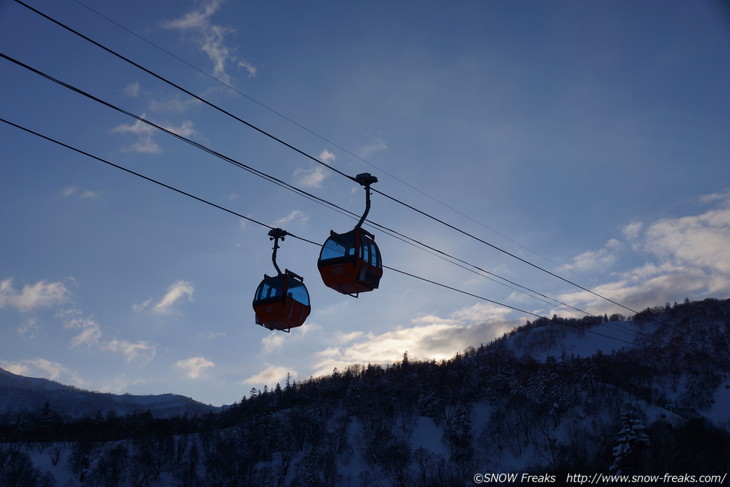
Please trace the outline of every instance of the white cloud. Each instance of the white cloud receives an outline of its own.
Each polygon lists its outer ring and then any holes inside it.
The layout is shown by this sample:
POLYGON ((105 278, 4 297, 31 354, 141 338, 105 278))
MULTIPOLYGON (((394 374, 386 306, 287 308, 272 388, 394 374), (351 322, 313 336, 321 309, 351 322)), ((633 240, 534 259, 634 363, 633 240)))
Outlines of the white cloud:
POLYGON ((86 345, 87 347, 98 346, 100 342, 101 338, 101 330, 97 325, 82 329, 80 333, 71 340, 71 346, 76 347, 80 345, 86 345))
POLYGON ((154 299, 150 298, 141 303, 132 305, 133 312, 141 312, 151 307, 151 311, 158 314, 171 314, 175 303, 182 299, 187 297, 188 301, 193 301, 194 288, 193 284, 189 281, 179 280, 169 286, 164 296, 156 303, 152 305, 154 299))
POLYGON ((275 222, 275 226, 279 226, 282 227, 290 224, 295 221, 299 220, 304 221, 308 220, 308 215, 300 210, 293 210, 284 217, 279 219, 275 222))
POLYGON ((457 323, 471 323, 473 324, 487 322, 504 322, 507 318, 509 314, 513 312, 510 308, 489 303, 477 303, 456 311, 452 315, 457 321, 457 323))
POLYGON ((192 357, 187 359, 178 361, 173 366, 186 372, 187 378, 196 379, 202 375, 205 369, 215 367, 214 363, 202 357, 192 357))
POLYGON ((285 341, 284 334, 280 333, 271 333, 264 337, 261 341, 263 345, 263 350, 261 351, 265 354, 268 354, 276 350, 281 348, 285 341))
POLYGON ((226 36, 234 32, 234 29, 217 25, 211 25, 204 30, 204 38, 201 50, 207 54, 209 58, 213 63, 213 76, 218 79, 227 84, 231 84, 231 77, 226 71, 226 64, 234 59, 229 48, 226 44, 226 36))
POLYGON ((189 138, 196 133, 192 121, 183 121, 180 125, 176 126, 167 124, 162 126, 166 129, 173 133, 183 137, 189 138))
MULTIPOLYGON (((324 181, 330 176, 330 172, 323 165, 315 165, 309 168, 299 168, 294 171, 293 178, 298 185, 310 188, 321 188, 324 181)), ((330 166, 336 159, 335 154, 331 153, 327 149, 323 149, 319 156, 319 160, 330 166)))
POLYGON ((126 340, 113 339, 105 343, 101 347, 101 349, 109 351, 124 354, 128 363, 129 362, 138 359, 142 359, 144 363, 149 362, 156 354, 156 347, 144 341, 133 343, 126 340))
POLYGON ((268 334, 260 340, 263 346, 262 352, 265 354, 269 354, 282 349, 285 344, 295 347, 297 346, 292 344, 301 343, 307 335, 311 333, 321 332, 322 328, 318 325, 308 321, 304 326, 297 328, 296 331, 288 334, 277 332, 273 332, 268 334))
POLYGON ((150 103, 149 109, 154 112, 182 113, 188 110, 191 106, 201 103, 195 99, 187 99, 183 100, 178 94, 174 97, 164 101, 152 100, 150 103))
POLYGON ((29 377, 40 377, 73 385, 79 387, 87 387, 89 383, 76 373, 66 368, 60 363, 41 358, 35 358, 16 362, 0 361, 0 366, 4 369, 14 374, 29 377))
POLYGON ((101 326, 95 320, 85 316, 80 310, 74 309, 68 309, 58 312, 56 316, 64 320, 64 327, 67 329, 77 329, 81 330, 78 334, 71 339, 70 346, 74 348, 82 345, 91 348, 123 354, 128 362, 138 359, 145 363, 153 359, 156 354, 156 347, 144 341, 135 343, 121 339, 103 340, 103 334, 101 326))
POLYGON ((377 152, 379 152, 387 149, 387 144, 379 137, 370 143, 364 146, 360 149, 359 153, 361 157, 366 158, 377 152))
POLYGON ((162 314, 169 314, 171 311, 174 304, 182 298, 187 297, 188 301, 192 301, 194 290, 194 288, 191 282, 181 280, 172 284, 163 298, 158 303, 154 305, 153 310, 154 312, 162 314))
MULTIPOLYGON (((136 120, 133 124, 121 124, 113 128, 112 131, 114 133, 131 133, 137 135, 145 135, 152 134, 155 129, 150 125, 140 120, 136 120)), ((142 114, 142 118, 146 118, 146 114, 142 114)))
POLYGON ((148 308, 150 304, 154 301, 150 298, 139 304, 133 304, 131 309, 135 312, 141 312, 148 308))
POLYGON ((364 335, 364 332, 360 331, 357 331, 349 333, 342 333, 338 332, 336 335, 337 343, 341 345, 348 343, 364 335))
POLYGON ((27 338, 31 339, 35 338, 38 332, 41 328, 40 321, 34 317, 26 319, 20 327, 18 327, 17 332, 18 334, 27 338))
POLYGON ((143 136, 140 136, 137 142, 131 145, 128 150, 135 152, 149 154, 156 154, 161 153, 161 150, 157 143, 153 141, 151 135, 147 135, 143 136))
MULTIPOLYGON (((637 311, 647 307, 688 298, 695 299, 709 296, 724 297, 730 294, 730 201, 730 195, 720 193, 705 197, 702 201, 716 203, 716 207, 698 215, 675 218, 667 218, 648 224, 634 222, 623 229, 624 236, 631 241, 633 249, 645 257, 646 261, 635 267, 624 272, 615 274, 615 279, 595 287, 592 291, 637 311)), ((586 291, 564 293, 559 299, 595 314, 627 311, 586 291)))
POLYGON ((249 78, 254 77, 255 77, 257 72, 257 68, 250 63, 246 61, 241 60, 238 64, 238 67, 240 67, 244 68, 248 72, 249 78))
POLYGON ((101 193, 97 191, 86 190, 80 191, 77 186, 70 186, 62 189, 62 196, 67 197, 75 196, 84 199, 98 199, 101 193))
POLYGON ((723 206, 727 206, 730 205, 730 189, 723 192, 714 193, 707 195, 702 196, 700 199, 701 202, 706 204, 713 203, 718 203, 723 206))
POLYGON ((285 381, 288 375, 293 378, 298 377, 296 373, 285 367, 279 366, 268 366, 260 372, 242 381, 242 383, 257 385, 265 385, 272 386, 277 383, 281 383, 285 381))
MULTIPOLYGON (((650 263, 633 269, 618 276, 616 280, 595 287, 591 290, 601 296, 607 297, 636 311, 640 311, 646 307, 689 298, 705 296, 710 293, 710 285, 713 280, 700 269, 673 266, 667 262, 659 266, 650 263)), ((586 291, 576 291, 559 296, 560 300, 578 307, 596 315, 618 312, 624 314, 627 310, 586 291)), ((726 280, 719 286, 730 291, 730 281, 726 280)))
POLYGON ((325 375, 331 373, 334 368, 343 369, 350 365, 370 363, 390 364, 401 360, 405 351, 411 359, 447 359, 471 346, 477 346, 481 343, 488 343, 522 322, 507 319, 511 310, 493 305, 478 303, 456 311, 448 318, 443 318, 433 315, 425 315, 411 320, 417 325, 379 334, 356 332, 338 337, 338 346, 333 346, 315 353, 316 362, 314 375, 325 375))
POLYGON ((332 153, 330 152, 326 149, 324 149, 319 155, 319 159, 323 162, 330 164, 336 160, 336 156, 332 153))
POLYGON ((71 341, 71 346, 76 347, 83 345, 90 347, 96 347, 100 345, 102 333, 100 325, 94 320, 88 317, 84 317, 82 311, 75 309, 67 309, 57 313, 57 317, 64 319, 64 327, 67 329, 80 329, 81 331, 71 341))
POLYGON ((130 386, 146 383, 144 379, 129 379, 123 374, 114 377, 111 381, 107 380, 99 389, 99 392, 118 394, 124 393, 129 390, 130 386))
POLYGON ((639 222, 632 222, 624 227, 622 231, 625 237, 630 240, 634 240, 638 238, 643 228, 643 223, 639 222))
MULTIPOLYGON (((151 126, 137 119, 134 124, 129 125, 125 124, 118 125, 112 129, 112 133, 131 133, 137 137, 137 142, 127 149, 135 152, 151 154, 161 153, 161 149, 152 138, 155 129, 151 126)), ((144 113, 141 118, 146 118, 144 113)))
POLYGON ((227 335, 227 333, 223 331, 216 331, 209 330, 202 332, 198 333, 198 336, 202 338, 204 340, 215 340, 219 338, 223 337, 227 335))
MULTIPOLYGON (((112 129, 112 133, 129 133, 137 136, 137 141, 131 146, 126 149, 128 150, 141 153, 155 154, 163 152, 158 144, 152 139, 157 129, 150 125, 137 119, 134 124, 120 124, 112 129)), ((165 129, 175 134, 185 137, 189 137, 196 133, 192 121, 185 121, 176 126, 168 123, 158 124, 165 129)), ((144 113, 141 117, 147 119, 144 113)))
POLYGON ((244 68, 250 77, 256 76, 256 66, 244 60, 239 60, 235 54, 233 49, 228 46, 227 38, 234 33, 235 29, 213 23, 211 19, 213 15, 219 11, 222 2, 218 0, 213 0, 204 4, 198 9, 187 13, 181 17, 164 23, 163 27, 193 34, 194 38, 202 52, 206 54, 213 65, 212 75, 223 82, 230 85, 232 80, 226 69, 229 64, 244 68))
POLYGON ((129 83, 123 90, 123 93, 128 96, 132 98, 136 98, 139 96, 140 90, 140 86, 139 82, 129 83))
POLYGON ((199 10, 191 11, 179 18, 165 23, 164 27, 172 29, 184 30, 189 29, 205 29, 209 24, 209 18, 218 11, 222 3, 222 0, 210 0, 207 4, 203 4, 199 10))
POLYGON ((709 211, 701 215, 674 219, 665 219, 655 223, 648 228, 645 233, 645 248, 661 258, 673 261, 680 264, 718 270, 724 273, 730 273, 730 208, 722 208, 709 211))
POLYGON ((587 251, 573 258, 571 263, 564 266, 566 269, 573 270, 582 271, 600 269, 605 269, 617 261, 617 252, 623 248, 624 244, 615 239, 610 239, 601 249, 594 251, 587 251))
POLYGON ((12 278, 10 278, 0 281, 0 309, 10 308, 14 308, 22 312, 29 312, 39 308, 47 307, 64 303, 68 300, 70 293, 64 284, 60 282, 47 282, 43 280, 31 285, 25 285, 21 291, 17 291, 14 287, 12 278))
POLYGON ((329 172, 327 172, 323 166, 318 166, 307 169, 300 168, 295 170, 293 174, 296 184, 302 186, 310 188, 321 188, 323 181, 329 176, 329 172))

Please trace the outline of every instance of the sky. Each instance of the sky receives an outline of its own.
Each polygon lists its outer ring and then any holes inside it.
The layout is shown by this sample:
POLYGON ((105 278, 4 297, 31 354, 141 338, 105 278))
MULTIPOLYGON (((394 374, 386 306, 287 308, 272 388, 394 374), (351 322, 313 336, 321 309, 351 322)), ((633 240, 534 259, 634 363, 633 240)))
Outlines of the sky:
MULTIPOLYGON (((369 219, 437 250, 428 251, 365 224, 374 234, 386 266, 463 291, 459 292, 387 269, 377 290, 354 299, 324 287, 316 267, 319 247, 291 237, 281 243, 277 263, 303 276, 313 303, 306 324, 288 334, 257 327, 250 301, 264 274, 274 274, 267 228, 146 181, 2 122, 0 131, 0 367, 22 375, 47 378, 89 390, 138 394, 178 393, 214 405, 233 404, 256 388, 319 376, 355 364, 398 362, 406 351, 410 359, 446 359, 467 348, 485 343, 537 316, 631 313, 669 302, 730 296, 730 12, 726 3, 707 1, 437 1, 307 2, 26 0, 36 9, 322 162, 318 163, 84 40, 12 0, 0 0, 0 49, 3 54, 228 157, 360 215, 364 208, 364 190, 329 167, 351 176, 368 171, 380 180, 372 188, 417 208, 418 212, 375 192, 369 219), (439 251, 468 263, 453 265, 439 251)), ((5 59, 0 59, 0 117, 263 223, 316 242, 354 227, 354 218, 270 182, 5 59)))

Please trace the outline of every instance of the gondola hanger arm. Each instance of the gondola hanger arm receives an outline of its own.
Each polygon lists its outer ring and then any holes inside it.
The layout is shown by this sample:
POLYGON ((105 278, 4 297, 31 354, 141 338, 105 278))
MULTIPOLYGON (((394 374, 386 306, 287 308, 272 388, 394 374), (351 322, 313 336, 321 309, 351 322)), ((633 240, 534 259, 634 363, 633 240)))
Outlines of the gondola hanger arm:
POLYGON ((378 178, 368 173, 361 173, 356 176, 355 180, 365 188, 366 194, 366 203, 365 210, 362 216, 356 225, 354 229, 359 229, 365 221, 370 209, 371 203, 371 192, 370 185, 378 182, 378 178))
POLYGON ((274 240, 274 245, 272 255, 272 261, 274 266, 277 271, 278 275, 281 275, 282 273, 276 261, 277 253, 279 246, 279 238, 283 241, 287 233, 285 230, 278 228, 274 228, 269 231, 268 234, 271 240, 274 240))

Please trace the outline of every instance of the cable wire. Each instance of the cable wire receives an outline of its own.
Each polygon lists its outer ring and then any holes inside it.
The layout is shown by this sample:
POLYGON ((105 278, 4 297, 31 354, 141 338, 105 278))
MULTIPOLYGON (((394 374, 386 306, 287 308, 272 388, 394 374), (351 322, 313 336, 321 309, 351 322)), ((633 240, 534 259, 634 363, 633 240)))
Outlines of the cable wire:
MULTIPOLYGON (((381 167, 300 123, 276 109, 256 99, 220 78, 212 75, 188 61, 106 15, 79 0, 72 0, 76 3, 128 33, 212 80, 240 95, 259 106, 336 148, 354 158, 378 170, 417 192, 425 196, 446 208, 462 216, 556 266, 558 268, 565 268, 551 259, 528 247, 441 200, 381 167)), ((589 280, 571 270, 566 270, 572 274, 583 279, 589 280)))
MULTIPOLYGON (((19 0, 16 2, 61 27, 156 78, 183 92, 199 101, 245 125, 298 153, 352 181, 357 181, 354 177, 350 176, 287 142, 220 107, 139 64, 51 17, 19 0)), ((444 221, 412 206, 397 198, 388 195, 380 191, 374 190, 380 194, 389 198, 393 201, 435 221, 455 230, 534 268, 615 305, 637 314, 636 310, 548 270, 498 246, 490 243, 444 221)))
MULTIPOLYGON (((177 84, 96 41, 59 21, 32 7, 20 0, 14 0, 19 4, 68 31, 91 43, 118 58, 130 64, 165 83, 239 122, 294 151, 352 181, 356 181, 355 178, 326 163, 265 130, 260 128, 177 84)), ((384 196, 401 205, 488 246, 536 269, 615 305, 637 314, 638 312, 630 307, 611 299, 529 261, 496 245, 492 244, 438 218, 433 216, 426 212, 406 203, 399 199, 388 195, 374 188, 373 191, 384 196)))
MULTIPOLYGON (((99 162, 115 168, 195 200, 271 230, 275 227, 262 222, 197 196, 135 171, 92 154, 88 152, 8 120, 0 118, 1 122, 60 146, 93 159, 99 162)), ((404 271, 391 267, 383 266, 389 270, 460 293, 464 294, 504 307, 540 318, 544 318, 544 316, 465 291, 404 271)), ((319 243, 309 239, 287 232, 287 235, 304 242, 320 247, 319 243)))
POLYGON ((413 206, 373 188, 373 192, 377 193, 424 216, 452 229, 504 254, 563 281, 571 285, 618 306, 637 314, 639 312, 629 307, 600 294, 550 271, 519 256, 461 229, 449 223, 413 206))
MULTIPOLYGON (((274 227, 187 192, 127 168, 55 139, 0 117, 1 122, 60 146, 68 149, 125 172, 210 206, 272 230, 274 227)), ((541 315, 509 305, 432 280, 393 267, 383 266, 388 270, 459 293, 464 294, 503 307, 543 319, 548 319, 541 315)), ((562 323, 567 326, 582 330, 589 333, 633 346, 638 346, 637 344, 588 329, 584 330, 579 326, 568 323, 562 323)), ((288 236, 319 247, 318 242, 286 232, 288 236)))
MULTIPOLYGON (((7 60, 44 78, 127 116, 144 123, 192 146, 246 171, 322 205, 327 206, 354 219, 359 219, 358 215, 353 212, 295 186, 216 151, 202 144, 153 122, 139 115, 130 112, 85 91, 26 64, 0 51, 0 57, 7 60)), ((566 307, 587 315, 590 313, 491 272, 429 245, 417 239, 405 235, 393 229, 369 220, 370 224, 380 229, 391 236, 411 245, 421 248, 453 264, 471 271, 486 278, 548 304, 566 307), (505 282, 496 281, 487 276, 493 276, 505 282), (464 264, 476 270, 469 269, 460 264, 464 264), (537 296, 553 301, 548 302, 537 296)))
POLYGON ((68 31, 76 35, 118 58, 132 65, 137 68, 208 106, 241 123, 273 140, 319 164, 324 166, 350 180, 355 182, 355 178, 335 168, 267 131, 245 120, 181 86, 128 58, 55 19, 27 4, 20 0, 14 0, 19 4, 68 31))

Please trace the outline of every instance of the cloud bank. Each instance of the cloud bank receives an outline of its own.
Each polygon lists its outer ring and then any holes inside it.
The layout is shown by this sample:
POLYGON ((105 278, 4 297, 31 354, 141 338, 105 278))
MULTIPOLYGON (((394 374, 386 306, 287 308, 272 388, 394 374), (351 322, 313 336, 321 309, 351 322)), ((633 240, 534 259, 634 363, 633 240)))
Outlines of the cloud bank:
POLYGON ((406 351, 410 359, 431 360, 446 360, 469 347, 487 343, 500 336, 519 324, 524 324, 524 320, 507 318, 511 310, 493 305, 479 303, 457 310, 446 318, 430 315, 421 316, 411 320, 414 325, 379 334, 355 332, 339 336, 339 344, 314 353, 314 376, 330 374, 334 368, 343 369, 350 365, 371 363, 388 364, 400 361, 406 351))
MULTIPOLYGON (((583 254, 579 260, 583 267, 604 265, 608 263, 619 263, 628 248, 640 258, 640 264, 630 268, 614 272, 611 278, 591 290, 638 311, 646 307, 685 299, 700 299, 707 296, 724 298, 730 295, 730 193, 719 193, 701 198, 701 202, 715 206, 700 214, 677 218, 666 218, 651 223, 633 222, 625 226, 622 232, 625 241, 608 244, 599 251, 583 254)), ((585 291, 573 291, 561 295, 560 299, 595 314, 617 312, 626 313, 626 309, 617 309, 617 306, 585 291)))

